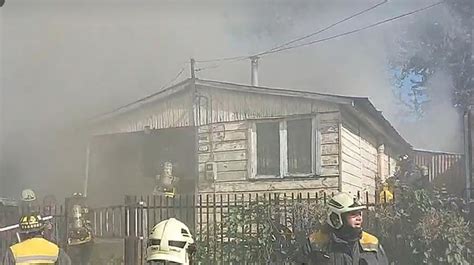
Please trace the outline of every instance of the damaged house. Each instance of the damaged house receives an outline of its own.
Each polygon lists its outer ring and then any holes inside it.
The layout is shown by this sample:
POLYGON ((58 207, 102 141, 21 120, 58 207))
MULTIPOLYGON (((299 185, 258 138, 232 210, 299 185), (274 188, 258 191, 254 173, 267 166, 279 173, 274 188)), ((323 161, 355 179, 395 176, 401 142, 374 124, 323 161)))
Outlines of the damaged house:
POLYGON ((191 78, 95 119, 90 126, 91 137, 89 143, 86 189, 91 200, 122 202, 124 194, 150 195, 153 189, 155 175, 159 174, 164 162, 172 162, 174 172, 179 178, 178 193, 198 193, 202 194, 240 192, 252 193, 271 192, 295 192, 346 191, 352 193, 367 191, 375 196, 377 179, 383 180, 394 173, 397 157, 410 151, 411 147, 398 133, 367 98, 341 96, 288 89, 271 88, 191 78), (105 197, 103 190, 114 188, 114 195, 105 197))

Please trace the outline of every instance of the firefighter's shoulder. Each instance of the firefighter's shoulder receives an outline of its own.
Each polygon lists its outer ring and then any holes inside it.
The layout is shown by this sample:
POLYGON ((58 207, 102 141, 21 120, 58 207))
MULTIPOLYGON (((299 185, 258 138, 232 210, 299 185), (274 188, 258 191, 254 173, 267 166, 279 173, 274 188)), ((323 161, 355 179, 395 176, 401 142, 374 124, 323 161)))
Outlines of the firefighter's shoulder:
POLYGON ((359 241, 361 246, 364 251, 373 251, 377 252, 379 248, 379 241, 377 237, 367 232, 363 231, 361 237, 359 241))

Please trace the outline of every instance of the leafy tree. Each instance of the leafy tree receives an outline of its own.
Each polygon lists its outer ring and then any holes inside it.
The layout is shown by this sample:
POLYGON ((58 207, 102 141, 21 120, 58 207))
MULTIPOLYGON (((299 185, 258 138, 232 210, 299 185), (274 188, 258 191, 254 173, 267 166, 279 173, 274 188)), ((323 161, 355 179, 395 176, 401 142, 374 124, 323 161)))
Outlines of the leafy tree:
POLYGON ((450 76, 452 85, 452 94, 453 105, 463 110, 469 103, 473 95, 474 83, 474 62, 472 37, 474 25, 474 1, 468 0, 446 0, 443 5, 445 9, 438 14, 416 19, 398 38, 399 52, 397 57, 392 58, 392 67, 395 79, 395 93, 400 101, 419 117, 423 115, 424 107, 430 100, 430 92, 427 88, 427 83, 436 72, 444 72, 450 76))

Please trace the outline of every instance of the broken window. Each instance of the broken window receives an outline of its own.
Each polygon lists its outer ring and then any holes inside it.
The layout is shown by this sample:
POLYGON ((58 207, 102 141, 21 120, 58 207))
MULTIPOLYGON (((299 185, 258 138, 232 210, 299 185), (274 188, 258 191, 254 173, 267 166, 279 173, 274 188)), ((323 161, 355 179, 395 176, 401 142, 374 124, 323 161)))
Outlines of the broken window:
POLYGON ((280 175, 280 143, 279 122, 265 122, 256 124, 257 146, 257 175, 271 175, 275 176, 280 175))
POLYGON ((287 144, 288 174, 310 174, 312 170, 312 119, 301 119, 299 120, 291 120, 287 121, 287 144))

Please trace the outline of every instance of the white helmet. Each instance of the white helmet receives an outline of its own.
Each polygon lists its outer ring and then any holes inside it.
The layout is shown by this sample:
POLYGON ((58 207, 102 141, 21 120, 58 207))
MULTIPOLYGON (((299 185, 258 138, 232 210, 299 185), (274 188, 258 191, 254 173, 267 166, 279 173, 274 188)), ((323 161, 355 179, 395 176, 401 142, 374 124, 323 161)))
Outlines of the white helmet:
POLYGON ((343 225, 343 221, 342 214, 355 211, 359 211, 366 208, 366 207, 362 205, 357 199, 350 195, 343 192, 341 192, 336 194, 331 198, 327 204, 330 211, 328 215, 327 223, 332 227, 336 229, 340 229, 343 225))
POLYGON ((185 265, 190 264, 190 252, 192 252, 194 248, 194 241, 188 227, 183 223, 173 218, 170 218, 159 223, 153 227, 149 237, 146 258, 148 262, 153 261, 169 261, 185 265))
POLYGON ((22 191, 21 195, 22 201, 29 202, 34 201, 36 200, 36 196, 33 190, 29 189, 26 189, 22 191))

